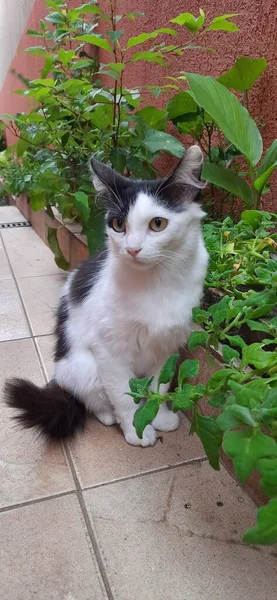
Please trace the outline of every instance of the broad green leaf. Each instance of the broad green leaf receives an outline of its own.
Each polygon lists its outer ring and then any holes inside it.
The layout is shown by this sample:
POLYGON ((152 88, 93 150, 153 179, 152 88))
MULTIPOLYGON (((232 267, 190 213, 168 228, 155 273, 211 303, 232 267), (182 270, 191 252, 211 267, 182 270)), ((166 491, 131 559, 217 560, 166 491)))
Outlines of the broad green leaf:
POLYGON ((226 334, 225 333, 225 337, 233 347, 234 346, 241 348, 241 349, 246 346, 246 344, 242 337, 238 335, 235 335, 231 336, 226 334))
POLYGON ((248 295, 245 301, 245 306, 253 306, 270 305, 275 306, 277 299, 276 291, 274 290, 267 289, 261 292, 255 292, 251 291, 248 295))
POLYGON ((174 375, 176 370, 176 366, 179 356, 178 354, 174 354, 167 360, 163 366, 159 375, 158 382, 158 388, 159 388, 161 384, 165 384, 170 383, 170 382, 174 375))
POLYGON ((264 370, 271 366, 273 362, 277 362, 277 352, 270 352, 264 351, 261 347, 260 343, 255 343, 242 349, 242 366, 249 365, 253 365, 255 368, 264 370))
POLYGON ((90 213, 89 200, 87 194, 86 194, 82 191, 78 191, 73 194, 75 198, 75 205, 76 209, 80 215, 83 220, 86 221, 88 220, 90 213))
POLYGON ((179 368, 178 375, 178 386, 181 387, 186 378, 191 378, 197 376, 199 372, 199 361, 194 359, 189 360, 189 359, 182 362, 179 368))
POLYGON ((180 410, 184 411, 189 410, 193 407, 194 386, 189 384, 185 384, 182 390, 178 390, 172 394, 172 409, 174 413, 180 410))
POLYGON ((112 48, 108 41, 101 36, 100 34, 82 34, 84 35, 77 36, 73 39, 80 41, 84 43, 88 43, 106 50, 110 52, 112 52, 112 48))
POLYGON ((55 13, 51 13, 46 16, 45 19, 55 25, 65 24, 66 22, 66 16, 61 13, 57 12, 53 12, 55 13))
POLYGON ((98 208, 96 205, 91 205, 89 218, 84 224, 82 233, 87 237, 88 246, 90 255, 92 255, 96 252, 103 248, 105 240, 105 216, 103 210, 98 208))
POLYGON ((183 91, 173 96, 173 97, 168 103, 165 108, 168 114, 168 119, 170 120, 175 119, 180 116, 184 114, 191 113, 197 113, 198 107, 195 101, 189 92, 183 91))
POLYGON ((210 77, 191 73, 186 73, 187 78, 190 88, 194 94, 196 100, 199 104, 214 120, 224 133, 229 141, 244 154, 254 167, 259 160, 262 153, 262 138, 256 124, 247 111, 240 103, 234 94, 214 79, 210 77))
POLYGON ((196 323, 202 323, 208 321, 208 315, 206 311, 199 308, 200 307, 196 307, 192 309, 193 322, 196 323))
POLYGON ((37 78, 39 79, 32 80, 31 84, 32 88, 34 86, 43 86, 52 88, 55 86, 55 82, 54 79, 50 78, 37 78))
POLYGON ((277 456, 272 458, 264 458, 258 461, 257 469, 261 475, 261 479, 260 483, 262 491, 271 498, 277 497, 277 456))
POLYGON ((243 385, 236 381, 230 380, 229 385, 235 397, 237 404, 244 407, 248 407, 252 408, 253 403, 256 404, 259 402, 261 395, 261 391, 252 387, 248 387, 248 385, 243 385))
POLYGON ((248 407, 242 406, 238 404, 233 404, 231 405, 226 407, 224 412, 232 414, 239 421, 251 427, 257 427, 258 423, 254 418, 251 413, 248 407))
POLYGON ((239 31, 239 27, 235 24, 229 21, 229 19, 235 17, 239 15, 239 13, 234 13, 230 14, 227 14, 219 16, 213 19, 206 29, 206 31, 213 30, 223 30, 228 31, 235 32, 239 31))
POLYGON ((275 170, 277 166, 277 161, 275 161, 271 166, 258 177, 254 180, 254 185, 258 192, 262 193, 262 191, 264 187, 268 180, 275 170))
POLYGON ((247 205, 251 205, 252 194, 251 189, 247 182, 241 177, 229 169, 219 165, 205 161, 202 168, 201 177, 205 180, 209 182, 230 192, 237 197, 241 198, 245 201, 247 205))
POLYGON ((222 447, 225 453, 232 458, 236 475, 241 483, 245 483, 248 478, 256 466, 258 461, 262 458, 273 456, 277 454, 277 445, 275 441, 258 430, 242 430, 238 431, 226 431, 224 435, 222 447))
POLYGON ((230 70, 225 73, 217 80, 226 87, 242 92, 250 90, 260 75, 264 72, 267 67, 267 62, 265 58, 261 58, 255 59, 244 56, 238 57, 235 63, 230 70))
POLYGON ((230 412, 226 410, 224 410, 217 418, 217 423, 218 425, 222 431, 226 431, 232 429, 241 425, 241 421, 235 415, 230 412))
POLYGON ((210 465, 216 470, 220 470, 219 461, 219 450, 221 445, 222 439, 222 434, 220 429, 216 421, 216 417, 210 416, 203 416, 197 412, 195 413, 190 432, 190 434, 197 433, 201 441, 208 458, 210 465))
POLYGON ((200 8, 200 14, 197 18, 191 13, 187 12, 179 14, 177 17, 173 18, 170 22, 175 23, 179 25, 182 25, 192 33, 193 33, 199 30, 204 23, 205 19, 205 15, 204 11, 200 8))
POLYGON ((234 374, 234 373, 233 369, 221 369, 213 373, 208 382, 207 386, 207 390, 208 394, 213 394, 220 390, 220 389, 224 383, 228 380, 230 376, 234 374))
POLYGON ((271 545, 277 543, 277 499, 272 499, 267 505, 262 507, 258 509, 257 514, 257 522, 256 526, 248 530, 243 537, 243 541, 250 544, 267 545, 271 545))
POLYGON ((148 401, 137 410, 134 416, 133 423, 137 434, 140 439, 142 439, 144 430, 147 425, 151 423, 156 416, 158 412, 159 408, 159 399, 154 399, 148 401))
POLYGON ((225 406, 227 399, 226 394, 223 392, 218 392, 214 394, 209 398, 208 403, 210 405, 217 408, 222 408, 225 406))
POLYGON ((203 331, 204 332, 199 331, 195 331, 190 334, 190 335, 187 341, 187 344, 190 352, 191 352, 199 346, 205 344, 209 338, 209 334, 207 332, 203 331))
POLYGON ((139 401, 146 396, 148 390, 150 386, 154 379, 153 375, 152 377, 148 377, 140 379, 131 378, 129 382, 129 386, 131 391, 131 394, 126 393, 133 396, 132 397, 136 400, 134 401, 139 401))
POLYGON ((246 323, 248 327, 249 327, 251 331, 262 331, 268 333, 269 333, 270 329, 269 325, 267 323, 258 321, 246 320, 246 323))
POLYGON ((241 220, 245 223, 249 224, 253 229, 255 231, 262 221, 264 216, 268 214, 263 211, 253 210, 246 210, 241 213, 241 220))
POLYGON ((182 144, 175 138, 171 135, 167 133, 149 128, 144 139, 143 143, 146 148, 153 154, 162 150, 167 152, 181 159, 184 153, 184 148, 182 144))
POLYGON ((223 344, 222 346, 223 358, 224 362, 230 362, 234 359, 238 359, 239 357, 240 356, 238 351, 234 349, 227 345, 223 344))
POLYGON ((151 128, 158 129, 162 126, 164 128, 166 124, 167 118, 167 113, 165 110, 161 110, 153 106, 147 106, 134 114, 138 116, 146 122, 151 128))
POLYGON ((41 46, 36 46, 34 47, 28 47, 25 51, 35 56, 44 57, 49 57, 49 53, 45 47, 41 46))
POLYGON ((65 258, 60 248, 57 235, 57 229, 48 227, 47 230, 47 240, 50 248, 54 254, 55 258, 55 261, 58 267, 65 271, 69 270, 70 266, 66 259, 65 258))
POLYGON ((120 62, 116 63, 115 62, 113 63, 108 63, 107 66, 110 69, 118 73, 121 73, 124 69, 124 63, 120 62))
POLYGON ((130 37, 127 43, 127 49, 128 49, 141 44, 151 39, 156 39, 160 34, 164 34, 176 36, 177 34, 175 31, 169 28, 161 28, 149 33, 142 33, 137 36, 133 37, 130 37))
POLYGON ((225 320, 226 320, 229 310, 230 304, 231 301, 229 296, 224 296, 220 301, 215 304, 212 304, 208 309, 208 314, 212 316, 215 325, 219 325, 225 320))
POLYGON ((259 176, 269 169, 277 160, 277 139, 275 139, 265 153, 264 157, 258 169, 257 174, 259 176))
POLYGON ((136 63, 135 62, 143 61, 148 62, 152 62, 162 65, 160 66, 165 66, 165 61, 163 56, 161 52, 145 51, 143 52, 136 52, 130 60, 130 62, 136 63))
POLYGON ((112 30, 110 31, 106 31, 106 33, 111 40, 113 44, 116 44, 119 38, 123 36, 125 32, 124 30, 115 30, 117 31, 112 30))

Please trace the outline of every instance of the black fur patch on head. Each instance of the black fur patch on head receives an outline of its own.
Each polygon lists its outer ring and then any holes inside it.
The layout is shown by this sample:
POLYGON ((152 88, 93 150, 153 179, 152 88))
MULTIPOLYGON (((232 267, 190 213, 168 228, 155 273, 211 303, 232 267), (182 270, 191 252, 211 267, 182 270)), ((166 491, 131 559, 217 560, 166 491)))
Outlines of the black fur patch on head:
POLYGON ((75 272, 71 281, 69 293, 70 303, 71 301, 73 305, 77 305, 84 301, 90 292, 101 269, 107 257, 107 252, 105 251, 97 255, 89 257, 88 259, 82 262, 75 272))
POLYGON ((200 200, 200 190, 203 185, 200 181, 201 168, 202 164, 202 153, 198 147, 193 146, 186 152, 184 157, 179 163, 171 175, 167 178, 154 180, 135 180, 129 179, 117 173, 108 166, 92 158, 91 163, 93 182, 95 188, 106 204, 107 209, 106 220, 109 227, 114 218, 121 218, 126 221, 130 208, 134 203, 139 193, 145 193, 150 196, 154 197, 157 203, 171 210, 179 212, 186 209, 186 205, 191 202, 200 200))
POLYGON ((68 305, 67 300, 65 296, 63 296, 60 301, 60 303, 57 312, 57 318, 55 330, 56 341, 55 346, 54 353, 54 357, 55 363, 68 355, 70 348, 69 343, 67 339, 65 328, 68 317, 68 305))

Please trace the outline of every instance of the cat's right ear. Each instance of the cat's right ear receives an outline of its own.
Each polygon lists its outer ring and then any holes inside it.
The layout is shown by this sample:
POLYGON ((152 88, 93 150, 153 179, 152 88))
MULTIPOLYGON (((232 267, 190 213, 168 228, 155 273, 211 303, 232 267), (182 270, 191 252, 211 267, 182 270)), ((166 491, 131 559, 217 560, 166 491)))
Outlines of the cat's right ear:
POLYGON ((126 185, 126 178, 115 171, 110 167, 94 158, 95 157, 91 157, 90 161, 90 165, 92 176, 93 185, 97 192, 101 193, 112 192, 117 192, 118 188, 126 185))

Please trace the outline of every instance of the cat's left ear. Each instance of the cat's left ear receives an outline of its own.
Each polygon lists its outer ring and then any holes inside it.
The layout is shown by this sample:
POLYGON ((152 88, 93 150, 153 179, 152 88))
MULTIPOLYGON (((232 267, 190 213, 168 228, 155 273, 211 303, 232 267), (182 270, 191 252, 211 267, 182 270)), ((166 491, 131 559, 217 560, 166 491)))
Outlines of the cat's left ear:
POLYGON ((90 168, 91 168, 93 184, 97 192, 101 193, 114 192, 126 185, 128 181, 125 177, 121 175, 105 164, 97 160, 93 157, 91 157, 90 162, 90 168))
POLYGON ((192 200, 198 195, 199 191, 204 188, 206 184, 200 180, 203 161, 203 155, 201 150, 198 145, 193 145, 187 150, 172 174, 171 174, 167 180, 167 184, 177 185, 180 189, 183 187, 188 200, 192 200))

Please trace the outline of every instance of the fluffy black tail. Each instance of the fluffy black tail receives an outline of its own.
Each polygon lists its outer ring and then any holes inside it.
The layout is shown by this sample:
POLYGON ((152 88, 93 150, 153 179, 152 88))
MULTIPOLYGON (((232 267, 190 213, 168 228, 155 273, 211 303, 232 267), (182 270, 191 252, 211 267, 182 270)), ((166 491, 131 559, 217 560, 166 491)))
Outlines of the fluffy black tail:
POLYGON ((85 407, 74 395, 58 386, 55 382, 48 383, 44 388, 40 388, 29 381, 21 379, 14 379, 7 382, 4 389, 5 402, 9 406, 20 411, 14 417, 20 424, 26 428, 35 428, 49 438, 56 439, 64 439, 73 435, 79 430, 83 430, 86 419, 86 411, 85 407))

